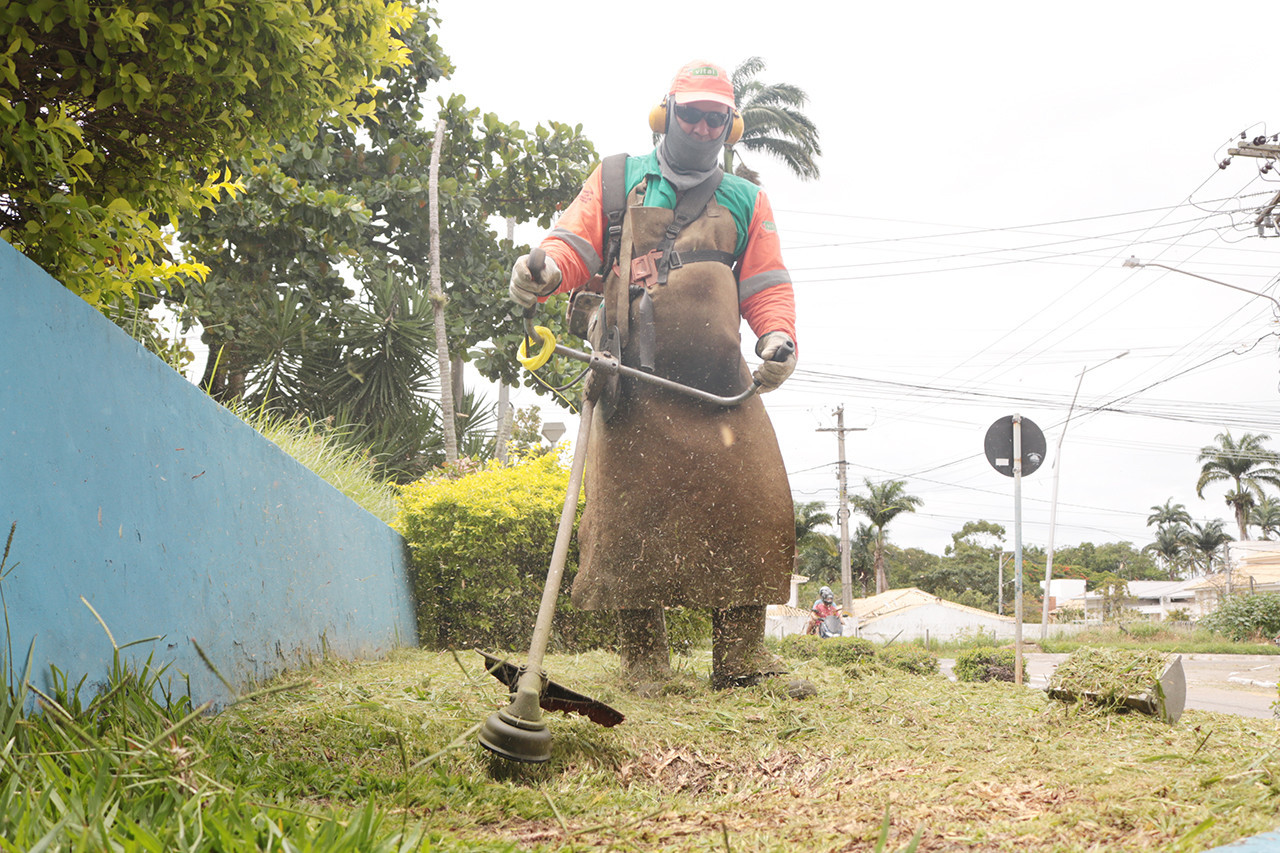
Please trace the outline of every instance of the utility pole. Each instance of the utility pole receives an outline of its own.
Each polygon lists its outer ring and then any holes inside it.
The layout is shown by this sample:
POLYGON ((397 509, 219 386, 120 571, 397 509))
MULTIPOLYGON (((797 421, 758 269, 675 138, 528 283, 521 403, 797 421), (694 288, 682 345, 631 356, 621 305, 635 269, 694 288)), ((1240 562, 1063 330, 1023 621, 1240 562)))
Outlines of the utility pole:
POLYGON ((838 440, 838 456, 839 508, 837 513, 840 523, 840 552, 842 595, 842 607, 846 613, 852 613, 852 585, 849 528, 849 516, 845 444, 844 433, 854 431, 865 431, 866 428, 845 428, 844 423, 844 410, 842 405, 836 409, 837 426, 833 428, 818 428, 819 432, 836 432, 838 440))
MULTIPOLYGON (((1230 163, 1230 157, 1243 156, 1267 160, 1260 168, 1263 174, 1272 170, 1280 159, 1280 145, 1273 143, 1267 143, 1267 137, 1259 136, 1250 141, 1242 141, 1235 147, 1228 149, 1229 157, 1220 164, 1218 168, 1224 168, 1230 163)), ((1268 228, 1280 230, 1280 224, 1273 215, 1275 209, 1280 202, 1280 191, 1278 191, 1267 204, 1260 208, 1254 223, 1260 237, 1264 236, 1268 228)))

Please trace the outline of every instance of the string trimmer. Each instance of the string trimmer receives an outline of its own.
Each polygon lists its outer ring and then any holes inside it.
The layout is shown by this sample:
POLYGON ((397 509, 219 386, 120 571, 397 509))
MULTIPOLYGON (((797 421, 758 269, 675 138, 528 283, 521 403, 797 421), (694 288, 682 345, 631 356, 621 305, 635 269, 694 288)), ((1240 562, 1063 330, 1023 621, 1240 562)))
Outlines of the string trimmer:
MULTIPOLYGON (((550 759, 550 734, 542 717, 542 710, 575 711, 604 726, 613 726, 623 721, 623 715, 609 706, 563 687, 547 677, 542 665, 551 630, 577 508, 594 408, 593 400, 586 399, 582 406, 569 481, 548 573, 525 665, 521 668, 483 652, 488 670, 511 690, 511 704, 489 716, 479 731, 480 745, 504 759, 535 764, 550 759)), ((623 375, 684 394, 696 399, 727 407, 737 406, 758 392, 760 385, 757 379, 741 394, 730 397, 719 396, 622 364, 617 353, 603 352, 586 353, 558 344, 548 328, 533 325, 533 308, 524 313, 526 341, 521 350, 521 361, 527 366, 544 364, 552 353, 586 363, 591 371, 609 376, 623 375), (529 340, 542 339, 543 349, 536 357, 528 357, 529 340)), ((527 262, 535 280, 540 280, 546 258, 541 249, 533 249, 527 262)), ((773 355, 776 361, 785 361, 791 354, 790 347, 773 355)))

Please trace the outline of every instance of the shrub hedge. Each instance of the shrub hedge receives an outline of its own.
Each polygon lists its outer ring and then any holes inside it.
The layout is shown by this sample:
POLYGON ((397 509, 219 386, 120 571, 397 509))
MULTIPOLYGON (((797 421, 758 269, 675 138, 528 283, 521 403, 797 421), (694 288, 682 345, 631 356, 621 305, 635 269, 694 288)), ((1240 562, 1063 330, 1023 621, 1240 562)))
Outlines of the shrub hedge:
MULTIPOLYGON (((568 482, 568 470, 553 453, 510 467, 493 466, 453 479, 445 477, 428 478, 402 488, 395 526, 410 544, 420 643, 432 649, 481 647, 502 650, 520 650, 528 647, 545 583, 568 482)), ((553 628, 552 650, 575 651, 614 644, 616 633, 614 618, 603 612, 588 613, 574 609, 567 593, 578 568, 576 539, 571 543, 553 628)))
MULTIPOLYGON (((456 476, 435 476, 402 488, 395 526, 406 538, 411 550, 420 644, 429 649, 480 648, 520 651, 528 648, 546 580, 568 482, 568 468, 552 453, 509 467, 492 466, 456 476)), ((585 612, 572 607, 568 594, 579 565, 576 536, 570 545, 550 643, 551 651, 575 652, 598 648, 616 648, 616 621, 612 612, 585 612)), ((710 615, 703 610, 672 608, 667 611, 668 637, 674 652, 685 654, 710 642, 710 615)))
POLYGON ((917 675, 931 675, 940 673, 940 663, 937 655, 922 646, 911 643, 889 645, 878 650, 875 657, 887 666, 917 675))
POLYGON ((1198 626, 1226 636, 1235 641, 1252 640, 1271 640, 1280 635, 1280 595, 1273 593, 1257 593, 1259 594, 1233 595, 1223 600, 1217 609, 1200 620, 1198 626))
MULTIPOLYGON (((1015 650, 1009 649, 999 649, 979 648, 963 651, 957 654, 953 671, 958 681, 967 682, 985 682, 993 680, 1011 682, 1015 682, 1016 662, 1015 650)), ((1026 660, 1024 656, 1023 663, 1023 681, 1026 679, 1026 660)))

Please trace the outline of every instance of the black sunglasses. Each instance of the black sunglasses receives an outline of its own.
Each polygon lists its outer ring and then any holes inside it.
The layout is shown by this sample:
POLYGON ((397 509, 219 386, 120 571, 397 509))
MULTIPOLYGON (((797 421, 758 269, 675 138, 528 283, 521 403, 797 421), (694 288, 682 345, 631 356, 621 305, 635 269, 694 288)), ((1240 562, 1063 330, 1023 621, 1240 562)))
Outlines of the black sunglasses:
POLYGON ((677 105, 675 110, 677 117, 688 124, 693 125, 704 120, 709 128, 716 129, 723 127, 730 120, 730 114, 725 112, 711 111, 704 111, 690 105, 677 105))

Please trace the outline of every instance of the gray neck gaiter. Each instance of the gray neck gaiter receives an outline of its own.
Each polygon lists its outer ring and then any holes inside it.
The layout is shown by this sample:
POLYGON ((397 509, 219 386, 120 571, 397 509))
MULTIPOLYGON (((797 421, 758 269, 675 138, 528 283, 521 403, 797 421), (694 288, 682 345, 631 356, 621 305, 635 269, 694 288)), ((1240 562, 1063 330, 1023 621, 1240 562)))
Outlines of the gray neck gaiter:
POLYGON ((657 149, 658 158, 662 174, 678 191, 682 192, 696 186, 712 175, 719 164, 725 130, 716 139, 705 141, 696 140, 682 130, 677 122, 672 118, 665 134, 657 149))

